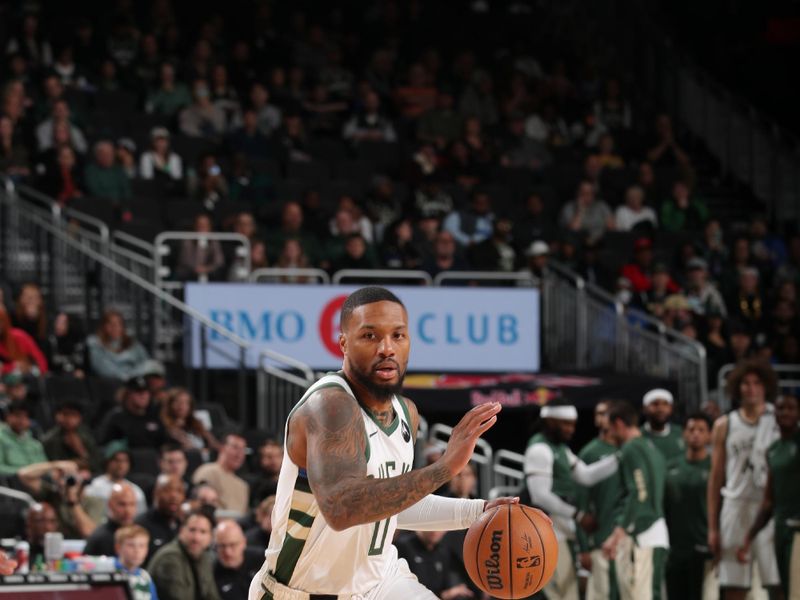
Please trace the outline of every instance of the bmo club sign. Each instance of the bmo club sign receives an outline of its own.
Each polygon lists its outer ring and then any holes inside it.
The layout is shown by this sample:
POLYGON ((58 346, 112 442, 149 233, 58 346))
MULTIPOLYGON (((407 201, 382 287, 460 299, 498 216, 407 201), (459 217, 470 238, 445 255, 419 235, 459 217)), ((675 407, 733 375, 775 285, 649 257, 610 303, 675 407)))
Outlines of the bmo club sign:
MULTIPOLYGON (((389 287, 407 306, 411 341, 410 371, 493 372, 521 371, 535 372, 540 366, 540 298, 538 290, 503 288, 441 288, 389 287)), ((338 344, 339 313, 345 298, 359 286, 277 285, 269 284, 193 284, 187 284, 185 300, 187 304, 216 323, 249 342, 253 347, 247 354, 248 367, 256 367, 260 350, 269 349, 302 361, 317 370, 334 370, 341 367, 342 357, 338 344)), ((206 330, 206 363, 213 368, 229 369, 238 367, 239 350, 218 333, 206 330)), ((187 367, 202 366, 200 325, 192 320, 187 326, 188 342, 187 367)))

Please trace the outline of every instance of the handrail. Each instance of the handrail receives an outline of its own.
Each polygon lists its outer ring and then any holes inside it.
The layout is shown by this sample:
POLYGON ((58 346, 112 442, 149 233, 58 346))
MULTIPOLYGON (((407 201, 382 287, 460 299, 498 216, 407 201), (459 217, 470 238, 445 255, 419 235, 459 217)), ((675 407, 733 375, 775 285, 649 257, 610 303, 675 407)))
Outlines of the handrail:
POLYGON ((278 352, 267 349, 263 349, 258 356, 258 366, 266 369, 272 367, 264 364, 264 360, 267 359, 283 363, 302 372, 306 377, 305 381, 297 377, 298 385, 308 385, 314 381, 316 377, 312 369, 305 363, 291 357, 278 352))
POLYGON ((418 270, 400 270, 372 269, 344 269, 336 272, 333 276, 332 281, 334 285, 340 284, 342 279, 347 278, 374 279, 397 279, 401 280, 418 279, 426 285, 432 285, 432 278, 427 272, 418 270))
POLYGON ((132 251, 119 245, 112 241, 112 242, 109 246, 109 250, 118 254, 134 262, 136 262, 143 266, 150 268, 154 268, 154 262, 152 259, 132 251))
POLYGON ((10 182, 18 194, 22 194, 46 205, 47 209, 55 216, 63 215, 92 226, 96 228, 102 241, 107 243, 110 238, 110 233, 108 225, 101 220, 97 218, 67 206, 63 206, 51 198, 35 189, 23 184, 17 185, 12 182, 10 182))
POLYGON ((153 256, 155 247, 154 244, 120 230, 115 229, 112 233, 112 241, 118 240, 139 248, 145 251, 149 257, 153 256))
MULTIPOLYGON (((223 242, 237 242, 241 245, 237 249, 237 258, 242 259, 244 263, 242 267, 245 272, 249 272, 251 265, 250 239, 240 233, 224 232, 211 232, 165 231, 158 234, 154 241, 155 280, 158 285, 162 285, 162 279, 169 275, 169 268, 162 265, 162 257, 169 253, 169 247, 164 242, 171 241, 196 241, 199 245, 210 241, 223 242)), ((197 280, 202 283, 207 282, 207 276, 203 275, 197 280)))
POLYGON ((433 278, 433 286, 441 286, 442 281, 453 280, 475 280, 498 281, 507 281, 528 282, 535 286, 539 284, 539 279, 530 273, 520 272, 497 272, 475 271, 444 271, 439 273, 433 278))
POLYGON ((330 276, 325 270, 314 268, 299 268, 270 267, 266 268, 260 268, 252 271, 247 280, 252 283, 261 283, 260 278, 265 277, 311 277, 319 279, 319 282, 323 284, 330 284, 330 276))

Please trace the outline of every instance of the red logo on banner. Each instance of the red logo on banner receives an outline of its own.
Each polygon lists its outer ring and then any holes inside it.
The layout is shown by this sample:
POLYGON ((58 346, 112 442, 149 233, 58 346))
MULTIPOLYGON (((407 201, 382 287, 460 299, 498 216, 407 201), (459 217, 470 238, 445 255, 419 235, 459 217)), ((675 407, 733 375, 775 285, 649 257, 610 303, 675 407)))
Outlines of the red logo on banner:
POLYGON ((334 298, 326 304, 321 313, 319 323, 319 333, 324 347, 334 356, 342 359, 343 355, 338 344, 338 334, 339 330, 337 320, 341 308, 347 297, 345 294, 334 298))

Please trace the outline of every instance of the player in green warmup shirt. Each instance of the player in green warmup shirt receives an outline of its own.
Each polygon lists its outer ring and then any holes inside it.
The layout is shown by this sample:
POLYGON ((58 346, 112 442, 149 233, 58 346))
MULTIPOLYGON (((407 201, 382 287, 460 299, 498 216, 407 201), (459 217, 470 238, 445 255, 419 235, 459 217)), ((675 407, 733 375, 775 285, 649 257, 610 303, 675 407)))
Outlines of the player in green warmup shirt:
POLYGON ((684 434, 687 449, 685 455, 668 464, 664 503, 670 541, 670 549, 666 572, 667 591, 669 600, 701 600, 717 586, 713 571, 712 556, 707 545, 707 487, 711 461, 708 445, 710 441, 712 424, 710 417, 703 413, 695 413, 687 418, 684 434))
POLYGON ((775 418, 780 430, 780 438, 771 445, 767 453, 767 460, 769 468, 768 480, 763 501, 757 516, 737 554, 740 561, 746 564, 749 560, 748 554, 752 541, 760 530, 766 525, 771 517, 775 517, 775 533, 774 540, 782 591, 786 600, 794 600, 800 597, 800 435, 798 399, 792 396, 782 396, 775 403, 775 418))
MULTIPOLYGON (((621 495, 621 485, 619 476, 615 474, 589 488, 581 488, 579 507, 584 511, 595 515, 598 529, 589 535, 579 528, 577 534, 580 550, 579 560, 582 566, 591 573, 586 588, 586 600, 619 600, 613 560, 608 560, 603 556, 600 545, 612 532, 615 520, 615 515, 621 495)), ((599 401, 594 410, 595 424, 599 431, 598 436, 589 442, 577 456, 587 464, 592 464, 617 452, 618 448, 613 442, 608 430, 608 401, 599 401)))
POLYGON ((663 511, 663 501, 666 473, 666 462, 651 440, 643 437, 638 425, 638 413, 632 405, 626 402, 614 402, 609 412, 609 431, 614 440, 621 446, 619 470, 623 485, 623 495, 620 512, 613 531, 603 544, 602 549, 607 559, 614 559, 618 586, 621 600, 662 600, 661 590, 664 579, 664 569, 669 543, 669 537, 663 511))
POLYGON ((574 434, 578 414, 576 408, 561 401, 556 401, 541 408, 542 431, 532 437, 526 450, 524 466, 527 488, 532 504, 546 511, 551 518, 560 549, 555 573, 543 590, 549 600, 578 600, 579 595, 573 557, 570 551, 576 537, 576 527, 580 526, 588 531, 595 531, 597 524, 593 515, 577 508, 577 485, 591 486, 616 473, 618 464, 617 457, 613 454, 588 466, 574 454, 567 445, 574 434))
POLYGON ((660 450, 668 463, 684 455, 685 445, 680 426, 669 422, 672 416, 674 399, 672 393, 665 389, 658 388, 650 391, 643 397, 644 414, 646 422, 642 430, 643 435, 652 440, 653 444, 660 450))

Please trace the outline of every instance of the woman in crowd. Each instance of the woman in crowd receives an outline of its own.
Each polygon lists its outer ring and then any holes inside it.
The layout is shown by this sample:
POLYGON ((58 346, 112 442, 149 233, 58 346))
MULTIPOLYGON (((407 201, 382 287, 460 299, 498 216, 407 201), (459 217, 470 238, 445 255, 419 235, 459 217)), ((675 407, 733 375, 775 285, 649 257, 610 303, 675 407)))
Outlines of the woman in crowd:
POLYGON ((139 171, 141 178, 146 180, 161 179, 168 182, 181 180, 183 176, 183 165, 181 157, 170 149, 170 133, 165 127, 156 127, 151 132, 151 148, 140 155, 139 171))
POLYGON ((21 288, 16 300, 13 322, 14 326, 26 332, 36 343, 42 349, 46 343, 48 324, 44 300, 39 286, 33 283, 26 283, 21 288))
POLYGON ((84 336, 77 326, 74 318, 63 312, 57 315, 53 323, 52 331, 48 337, 45 349, 52 372, 60 374, 73 375, 78 378, 83 378, 85 374, 84 366, 86 345, 84 336))
POLYGON ((216 451, 222 445, 194 414, 194 399, 187 389, 178 387, 171 389, 162 405, 160 414, 162 422, 169 435, 179 443, 184 450, 201 449, 208 448, 216 451))
POLYGON ((0 363, 2 363, 2 373, 17 371, 26 374, 44 374, 48 372, 48 365, 44 355, 32 337, 23 330, 12 326, 10 318, 5 308, 0 305, 0 363))
POLYGON ((143 346, 127 334, 123 317, 117 310, 107 310, 103 315, 99 326, 95 334, 89 336, 87 342, 90 367, 95 374, 104 377, 125 380, 132 376, 149 357, 143 346))

